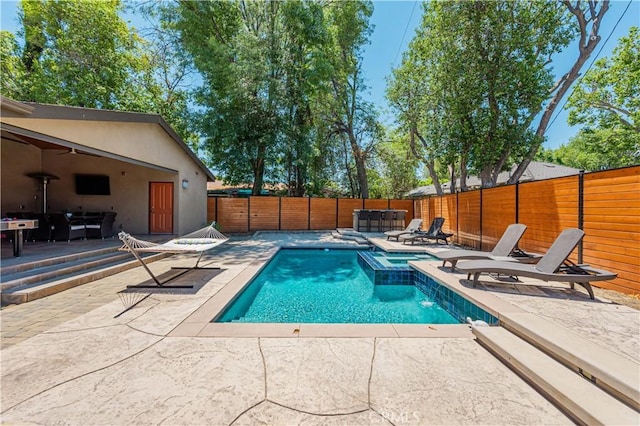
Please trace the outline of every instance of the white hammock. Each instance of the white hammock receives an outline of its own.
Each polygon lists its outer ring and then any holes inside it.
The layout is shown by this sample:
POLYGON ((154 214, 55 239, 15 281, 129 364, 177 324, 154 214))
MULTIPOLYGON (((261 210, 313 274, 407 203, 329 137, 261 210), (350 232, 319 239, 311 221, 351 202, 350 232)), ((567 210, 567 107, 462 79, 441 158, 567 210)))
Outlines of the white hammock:
POLYGON ((182 274, 194 269, 199 269, 198 265, 204 253, 209 250, 225 242, 230 239, 215 229, 215 221, 208 226, 181 237, 177 238, 164 243, 155 243, 137 239, 125 232, 120 232, 118 235, 124 245, 118 250, 128 251, 132 253, 145 269, 157 284, 157 286, 168 287, 164 284, 182 274), (199 252, 200 254, 194 267, 190 268, 171 268, 174 269, 185 269, 183 273, 174 276, 162 284, 150 270, 140 256, 140 252, 171 253, 190 253, 199 252))
POLYGON ((130 251, 134 250, 138 252, 169 252, 173 253, 190 252, 201 252, 209 250, 225 242, 230 239, 215 229, 215 221, 211 225, 186 235, 169 241, 164 243, 155 243, 137 239, 129 234, 121 232, 118 235, 124 244, 119 250, 130 251))

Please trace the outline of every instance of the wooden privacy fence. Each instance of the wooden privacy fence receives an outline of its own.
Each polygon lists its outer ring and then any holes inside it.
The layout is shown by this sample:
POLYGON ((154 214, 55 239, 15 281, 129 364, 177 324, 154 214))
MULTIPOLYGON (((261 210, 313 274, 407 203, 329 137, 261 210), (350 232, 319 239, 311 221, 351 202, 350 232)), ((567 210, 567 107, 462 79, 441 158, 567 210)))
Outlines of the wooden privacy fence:
POLYGON ((217 221, 224 233, 243 233, 267 230, 284 230, 291 231, 314 230, 330 230, 338 228, 353 228, 353 209, 388 209, 407 210, 406 223, 413 218, 413 200, 375 199, 354 199, 279 197, 262 197, 258 196, 246 198, 220 198, 212 197, 208 198, 208 221, 217 221))
POLYGON ((571 227, 583 229, 585 233, 582 243, 572 255, 572 260, 615 272, 619 275, 615 280, 595 283, 599 286, 631 294, 640 294, 640 166, 624 168, 532 182, 433 197, 414 201, 415 217, 421 217, 426 225, 437 215, 446 218, 443 229, 454 233, 454 242, 482 250, 491 250, 510 223, 522 223, 528 226, 519 247, 527 251, 544 253, 563 229, 571 227))

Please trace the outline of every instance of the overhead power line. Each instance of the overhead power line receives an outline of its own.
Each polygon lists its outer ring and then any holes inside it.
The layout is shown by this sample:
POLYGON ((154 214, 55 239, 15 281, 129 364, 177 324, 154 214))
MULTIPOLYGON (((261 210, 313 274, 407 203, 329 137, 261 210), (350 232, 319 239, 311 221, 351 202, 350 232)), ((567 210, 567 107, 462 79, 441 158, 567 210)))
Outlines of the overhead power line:
POLYGON ((395 66, 396 62, 401 50, 410 24, 415 11, 416 5, 417 7, 418 1, 414 1, 413 7, 409 18, 405 27, 403 35, 401 41, 394 59, 392 67, 393 66, 395 66))
POLYGON ((607 44, 612 35, 633 2, 633 0, 630 0, 627 6, 613 27, 608 36, 604 42, 601 46, 596 55, 588 67, 586 71, 582 74, 577 83, 574 84, 571 93, 566 98, 562 106, 558 111, 547 127, 546 131, 548 131, 554 123, 563 110, 573 94, 576 88, 580 83, 583 78, 589 71, 593 65, 600 55, 602 51, 607 44))

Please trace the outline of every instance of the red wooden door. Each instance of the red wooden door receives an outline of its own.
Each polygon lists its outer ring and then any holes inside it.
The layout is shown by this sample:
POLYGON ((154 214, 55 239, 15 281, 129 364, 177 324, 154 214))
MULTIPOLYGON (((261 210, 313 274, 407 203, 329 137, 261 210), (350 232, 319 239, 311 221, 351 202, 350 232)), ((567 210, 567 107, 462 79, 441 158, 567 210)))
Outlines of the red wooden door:
POLYGON ((149 230, 150 234, 173 234, 173 182, 151 182, 149 189, 150 211, 149 230))

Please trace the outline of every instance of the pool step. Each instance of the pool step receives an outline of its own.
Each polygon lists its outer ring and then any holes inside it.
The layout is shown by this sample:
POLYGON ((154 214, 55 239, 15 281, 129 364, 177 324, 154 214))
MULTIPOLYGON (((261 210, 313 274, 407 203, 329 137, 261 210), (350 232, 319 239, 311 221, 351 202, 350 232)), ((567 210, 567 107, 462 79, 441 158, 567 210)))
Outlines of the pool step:
POLYGON ((332 234, 333 238, 338 239, 354 241, 359 244, 363 245, 367 245, 369 244, 368 240, 362 237, 362 236, 347 234, 349 233, 345 234, 339 232, 334 231, 332 234))
POLYGON ((579 424, 640 424, 640 414, 630 407, 598 387, 589 380, 566 367, 548 355, 502 327, 473 327, 472 331, 480 343, 486 347, 506 364, 514 370, 579 424))

